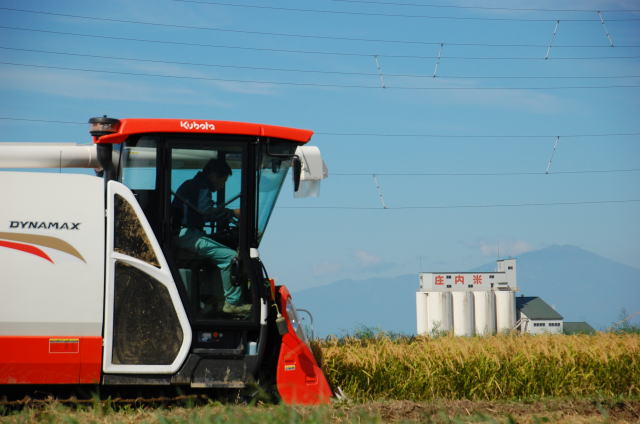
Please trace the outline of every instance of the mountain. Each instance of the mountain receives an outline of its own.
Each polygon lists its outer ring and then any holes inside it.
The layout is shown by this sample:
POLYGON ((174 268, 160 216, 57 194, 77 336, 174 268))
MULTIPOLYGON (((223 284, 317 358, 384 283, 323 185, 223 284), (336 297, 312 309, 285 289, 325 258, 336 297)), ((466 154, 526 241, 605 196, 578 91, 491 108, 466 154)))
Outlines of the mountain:
MULTIPOLYGON (((586 321, 596 328, 604 329, 619 319, 623 309, 629 314, 640 311, 640 270, 605 258, 577 247, 564 245, 550 247, 520 255, 517 262, 517 277, 520 294, 541 297, 568 321, 586 321)), ((415 334, 415 292, 418 286, 417 273, 389 278, 372 278, 364 280, 342 280, 326 285, 299 291, 293 294, 295 305, 313 312, 315 336, 324 337, 330 334, 343 335, 364 327, 374 328, 407 334, 415 334)), ((495 262, 468 271, 495 271, 495 262)))
POLYGON ((574 246, 554 246, 524 254, 517 261, 517 276, 520 293, 529 296, 540 296, 568 321, 587 321, 594 327, 602 329, 621 319, 620 315, 623 309, 629 314, 640 311, 640 270, 605 258, 574 246))

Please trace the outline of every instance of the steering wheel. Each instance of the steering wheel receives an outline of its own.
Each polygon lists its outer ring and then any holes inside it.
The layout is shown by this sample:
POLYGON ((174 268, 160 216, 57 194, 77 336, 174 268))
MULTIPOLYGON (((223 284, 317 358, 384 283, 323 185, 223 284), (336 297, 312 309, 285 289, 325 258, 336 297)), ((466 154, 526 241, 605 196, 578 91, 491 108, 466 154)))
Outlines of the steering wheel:
POLYGON ((239 232, 238 219, 233 215, 230 219, 225 222, 221 220, 216 221, 217 225, 214 227, 218 230, 211 234, 211 238, 220 243, 232 249, 237 249, 239 241, 239 232))

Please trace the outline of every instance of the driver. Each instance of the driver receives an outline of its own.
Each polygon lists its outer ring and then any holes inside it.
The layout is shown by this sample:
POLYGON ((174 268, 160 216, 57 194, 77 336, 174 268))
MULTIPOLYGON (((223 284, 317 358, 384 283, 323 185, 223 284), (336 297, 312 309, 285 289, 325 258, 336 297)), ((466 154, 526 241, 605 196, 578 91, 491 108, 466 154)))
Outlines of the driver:
POLYGON ((209 160, 201 171, 196 174, 194 178, 186 181, 177 189, 173 203, 173 208, 180 209, 182 217, 177 243, 180 248, 193 252, 200 256, 208 258, 217 266, 220 271, 225 301, 222 312, 234 314, 247 314, 251 308, 251 304, 241 304, 242 287, 231 284, 231 271, 232 263, 237 256, 236 251, 210 238, 204 231, 206 221, 218 221, 227 222, 240 217, 240 209, 229 209, 217 207, 212 200, 212 194, 224 187, 227 179, 231 174, 231 169, 224 159, 219 158, 209 160))

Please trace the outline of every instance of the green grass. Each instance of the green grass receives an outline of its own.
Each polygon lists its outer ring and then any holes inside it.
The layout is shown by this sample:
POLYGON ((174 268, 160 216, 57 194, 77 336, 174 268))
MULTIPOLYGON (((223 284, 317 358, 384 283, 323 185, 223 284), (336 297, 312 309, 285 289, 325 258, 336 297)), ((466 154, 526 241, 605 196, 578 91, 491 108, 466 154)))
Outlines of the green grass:
POLYGON ((639 417, 640 399, 581 399, 559 398, 540 401, 517 402, 509 401, 454 401, 440 400, 432 402, 384 401, 361 403, 351 401, 337 402, 330 406, 312 407, 275 405, 260 405, 256 406, 225 404, 210 402, 205 405, 161 407, 141 407, 119 406, 106 403, 101 407, 96 404, 85 406, 66 406, 56 402, 34 405, 0 416, 0 423, 102 423, 106 424, 121 423, 204 424, 224 423, 271 424, 282 423, 299 424, 323 424, 327 423, 346 424, 373 424, 390 422, 447 424, 467 423, 636 423, 639 417))

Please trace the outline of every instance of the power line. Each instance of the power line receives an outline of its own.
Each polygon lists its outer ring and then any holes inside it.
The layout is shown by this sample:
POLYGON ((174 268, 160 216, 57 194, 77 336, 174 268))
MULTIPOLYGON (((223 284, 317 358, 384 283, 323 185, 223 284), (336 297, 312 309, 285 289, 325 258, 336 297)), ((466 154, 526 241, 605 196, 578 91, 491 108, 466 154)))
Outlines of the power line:
MULTIPOLYGON (((404 6, 434 8, 463 9, 480 10, 489 10, 512 11, 521 12, 525 11, 542 12, 582 12, 595 13, 597 9, 560 9, 538 8, 519 8, 501 7, 479 6, 449 5, 430 4, 420 3, 393 2, 365 0, 327 0, 329 1, 347 3, 355 3, 381 5, 404 6)), ((598 9, 602 12, 617 12, 621 13, 632 12, 639 12, 640 9, 598 9)))
MULTIPOLYGON (((211 1, 197 0, 172 0, 177 2, 190 3, 217 6, 222 6, 257 9, 264 10, 271 10, 289 12, 298 12, 322 14, 352 15, 359 16, 385 17, 398 18, 456 20, 498 21, 535 22, 542 22, 555 21, 555 19, 545 18, 527 18, 485 17, 436 16, 432 15, 405 14, 395 13, 385 13, 353 11, 344 11, 325 9, 313 9, 291 8, 272 6, 239 4, 235 3, 211 1)), ((591 22, 598 21, 598 19, 583 19, 569 18, 562 21, 581 22, 591 22)), ((615 19, 606 19, 609 21, 635 21, 640 20, 640 18, 619 18, 615 19)))
POLYGON ((378 210, 382 211, 389 210, 403 210, 436 209, 460 209, 483 208, 523 207, 529 207, 564 206, 587 205, 616 204, 639 203, 640 199, 626 199, 624 200, 604 200, 586 201, 564 202, 545 202, 523 203, 501 204, 480 204, 458 205, 435 205, 413 206, 402 206, 398 207, 388 206, 386 208, 380 207, 364 207, 342 206, 277 206, 281 209, 322 209, 355 210, 378 210))
MULTIPOLYGON (((210 27, 165 24, 141 21, 124 20, 116 20, 120 22, 147 25, 173 27, 201 30, 270 36, 312 39, 320 39, 340 41, 348 41, 421 45, 430 45, 437 46, 441 44, 449 46, 501 47, 536 48, 546 48, 547 44, 515 43, 489 43, 467 42, 445 42, 410 40, 399 40, 364 38, 285 33, 239 30, 210 27)), ((76 36, 117 40, 146 42, 164 44, 174 44, 201 47, 220 47, 219 45, 147 39, 87 34, 11 26, 0 26, 0 28, 14 30, 76 36)), ((610 44, 588 45, 556 44, 553 48, 610 48, 610 44)), ((66 15, 67 17, 111 21, 111 19, 107 18, 73 15, 66 15)), ((616 48, 636 48, 640 46, 636 44, 616 44, 616 48)), ((47 12, 30 11, 34 13, 50 14, 47 12)))
MULTIPOLYGON (((117 60, 137 62, 170 64, 238 69, 300 73, 332 74, 337 75, 366 76, 378 76, 378 73, 368 72, 354 72, 305 69, 280 68, 251 66, 229 65, 225 64, 205 63, 151 59, 78 53, 36 49, 18 48, 14 47, 0 46, 0 49, 25 52, 41 53, 68 56, 96 58, 112 60, 117 60)), ((438 75, 438 78, 445 79, 623 79, 640 78, 640 75, 596 76, 497 76, 477 75, 479 76, 448 75, 438 75)), ((385 76, 399 77, 422 78, 433 78, 433 74, 407 74, 389 73, 385 72, 385 76)))
MULTIPOLYGON (((282 85, 304 87, 339 88, 380 89, 380 86, 349 84, 330 84, 299 82, 283 81, 247 80, 191 76, 187 76, 167 74, 157 74, 82 68, 32 64, 12 62, 0 61, 4 65, 48 69, 107 74, 166 78, 192 80, 214 81, 273 85, 282 85)), ((536 87, 428 87, 392 86, 386 85, 383 89, 400 90, 441 91, 465 91, 526 90, 550 90, 573 89, 602 89, 625 88, 640 88, 640 85, 611 85, 589 86, 558 86, 536 87)))
POLYGON ((42 123, 64 124, 83 125, 87 125, 87 122, 71 121, 54 120, 36 119, 27 118, 9 117, 0 117, 0 120, 17 121, 33 122, 42 123))
MULTIPOLYGON (((565 138, 584 138, 615 137, 639 136, 640 132, 614 133, 572 133, 548 135, 515 134, 509 135, 500 134, 488 135, 481 135, 475 134, 469 135, 457 134, 427 134, 423 133, 407 134, 381 133, 351 133, 329 132, 315 131, 315 135, 343 135, 352 136, 354 135, 381 136, 385 137, 390 136, 397 137, 401 136, 424 137, 449 138, 540 138, 549 139, 558 136, 565 138)), ((60 124, 68 124, 87 125, 87 121, 76 121, 50 120, 35 118, 14 117, 0 116, 0 120, 19 121, 47 123, 60 124)), ((384 173, 375 173, 378 175, 387 175, 384 173)), ((371 173, 364 173, 361 175, 371 175, 371 173)))

